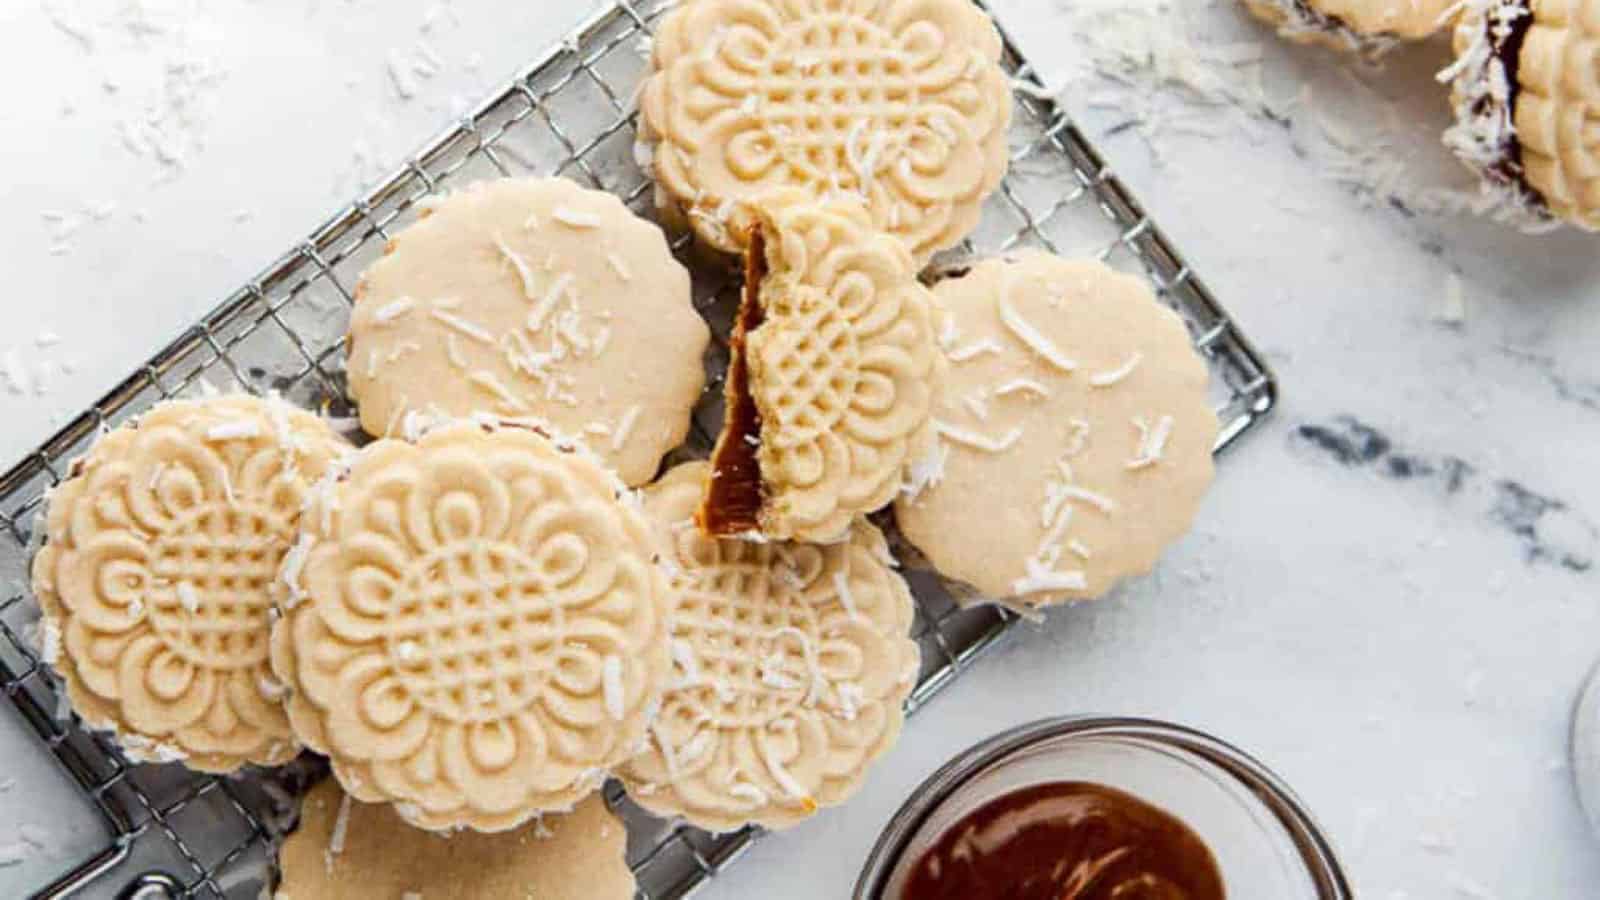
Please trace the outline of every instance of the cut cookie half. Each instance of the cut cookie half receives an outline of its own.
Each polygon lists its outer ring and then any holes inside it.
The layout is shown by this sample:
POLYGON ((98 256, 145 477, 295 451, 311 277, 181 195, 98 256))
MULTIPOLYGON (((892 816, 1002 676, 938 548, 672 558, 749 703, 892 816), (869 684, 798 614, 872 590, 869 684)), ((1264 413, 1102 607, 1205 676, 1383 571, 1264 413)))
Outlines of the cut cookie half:
POLYGON ((889 504, 908 464, 930 443, 929 415, 940 365, 930 292, 916 280, 913 260, 902 244, 876 230, 860 205, 843 199, 814 203, 792 193, 769 197, 750 232, 745 287, 731 343, 732 357, 725 387, 726 415, 697 522, 710 535, 831 542, 842 538, 854 519, 889 504))

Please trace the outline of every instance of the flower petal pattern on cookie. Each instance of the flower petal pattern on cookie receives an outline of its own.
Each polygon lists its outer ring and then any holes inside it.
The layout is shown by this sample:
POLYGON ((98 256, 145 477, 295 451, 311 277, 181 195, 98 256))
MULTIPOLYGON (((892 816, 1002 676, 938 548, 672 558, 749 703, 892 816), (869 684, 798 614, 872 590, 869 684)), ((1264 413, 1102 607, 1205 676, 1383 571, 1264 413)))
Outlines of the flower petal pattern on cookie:
POLYGON ((346 474, 319 491, 305 522, 309 543, 297 585, 284 584, 286 612, 273 634, 273 666, 291 689, 290 720, 308 745, 330 756, 341 783, 358 799, 396 801, 404 817, 421 827, 504 831, 544 810, 565 809, 594 787, 599 773, 631 756, 641 739, 668 667, 666 618, 672 602, 642 519, 618 500, 621 485, 589 458, 564 453, 533 431, 459 424, 429 432, 415 445, 386 439, 361 451, 346 474))
POLYGON ((1002 43, 987 15, 965 0, 700 0, 673 11, 661 24, 654 43, 654 69, 641 98, 645 143, 654 143, 653 164, 659 182, 687 212, 701 237, 727 252, 740 249, 751 220, 750 201, 775 188, 801 188, 814 197, 850 192, 867 202, 875 226, 900 238, 920 261, 957 242, 977 224, 982 199, 997 186, 1007 164, 1006 130, 1011 112, 1010 88, 998 65, 1002 43))
POLYGON ((820 807, 840 804, 861 784, 867 766, 893 744, 902 724, 902 704, 915 682, 919 652, 908 636, 914 612, 906 582, 886 564, 887 548, 881 533, 865 522, 855 524, 845 542, 822 546, 706 538, 690 522, 708 466, 696 462, 677 467, 647 491, 646 511, 681 574, 683 594, 673 625, 674 686, 667 693, 646 749, 623 772, 638 803, 662 815, 681 815, 700 827, 728 831, 750 823, 779 828, 799 822, 820 807))
POLYGON ((304 494, 346 448, 323 421, 277 402, 240 396, 166 403, 101 439, 53 495, 46 523, 47 541, 34 561, 34 585, 48 624, 60 633, 65 654, 57 661, 74 707, 92 727, 115 729, 129 756, 142 759, 184 758, 192 769, 229 772, 248 762, 277 765, 297 752, 268 662, 269 613, 278 565, 291 548, 304 494))

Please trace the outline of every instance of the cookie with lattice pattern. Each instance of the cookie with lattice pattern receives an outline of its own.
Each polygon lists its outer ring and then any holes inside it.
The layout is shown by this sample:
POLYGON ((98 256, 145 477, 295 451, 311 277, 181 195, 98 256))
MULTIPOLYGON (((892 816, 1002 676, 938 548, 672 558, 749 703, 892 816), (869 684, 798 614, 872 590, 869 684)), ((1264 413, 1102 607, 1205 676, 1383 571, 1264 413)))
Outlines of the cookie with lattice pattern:
POLYGON ((629 758, 640 744, 668 677, 667 622, 674 596, 655 562, 654 541, 619 481, 585 454, 566 451, 531 429, 474 422, 437 426, 412 443, 387 439, 367 446, 313 494, 296 548, 283 566, 280 619, 273 630, 272 666, 290 690, 287 701, 291 726, 308 746, 330 757, 335 777, 357 800, 393 802, 404 819, 424 829, 507 830, 544 811, 565 810, 595 788, 607 770, 629 758))
POLYGON ((681 4, 661 21, 653 41, 652 72, 641 93, 641 156, 658 180, 658 202, 683 210, 702 239, 730 253, 742 250, 755 215, 752 203, 773 189, 794 188, 816 199, 845 193, 863 200, 875 227, 900 239, 920 262, 963 239, 978 223, 984 198, 997 187, 1009 163, 1006 133, 1013 104, 1008 81, 999 64, 1003 44, 989 16, 968 0, 700 0, 681 4))
POLYGON ((646 483, 656 474, 663 454, 684 441, 692 408, 704 385, 703 357, 710 331, 692 305, 689 272, 675 260, 659 227, 634 215, 617 197, 561 178, 521 178, 476 183, 424 207, 419 221, 394 235, 382 257, 363 273, 355 289, 348 344, 348 377, 364 430, 377 437, 403 434, 411 419, 438 420, 483 414, 536 418, 582 439, 631 486, 646 483))
POLYGON ((1529 230, 1545 230, 1565 222, 1590 231, 1600 230, 1600 0, 1468 0, 1454 32, 1455 63, 1440 76, 1451 82, 1456 122, 1445 134, 1446 145, 1483 180, 1482 208, 1498 220, 1529 230))
POLYGON ((899 486, 908 461, 924 452, 932 437, 927 423, 941 364, 934 327, 931 293, 917 281, 909 253, 893 238, 876 231, 860 204, 845 199, 816 203, 791 192, 771 196, 758 211, 725 391, 726 411, 699 520, 708 533, 719 535, 754 533, 765 538, 827 542, 842 538, 855 518, 889 504, 899 486))
POLYGON ((537 900, 631 900, 635 895, 635 879, 626 862, 626 829, 597 793, 580 802, 569 814, 551 815, 508 832, 493 834, 466 833, 447 836, 415 829, 398 816, 390 806, 352 800, 331 778, 311 790, 303 800, 298 827, 285 839, 278 856, 281 877, 275 900, 337 900, 358 897, 374 900, 478 900, 482 898, 533 898, 537 900))
POLYGON ((949 322, 942 328, 950 364, 935 413, 939 449, 917 464, 894 510, 901 531, 942 575, 977 589, 979 595, 1035 607, 1097 597, 1123 578, 1150 571, 1164 548, 1188 531, 1213 476, 1212 451, 1220 428, 1208 395, 1209 372, 1178 315, 1157 301, 1145 281, 1092 260, 1070 260, 1032 251, 980 263, 963 276, 944 280, 934 288, 949 322))
POLYGON ((279 562, 291 551, 303 501, 311 486, 349 446, 322 420, 274 399, 230 396, 196 401, 168 401, 100 437, 52 494, 44 521, 45 541, 33 560, 33 588, 43 612, 44 655, 61 674, 73 709, 93 728, 112 729, 127 755, 140 760, 176 761, 203 771, 229 772, 247 763, 284 763, 299 751, 280 703, 282 689, 268 666, 269 615, 279 562))
POLYGON ((674 469, 646 491, 645 510, 670 564, 678 569, 682 598, 674 618, 672 635, 673 679, 645 749, 621 773, 637 803, 661 815, 678 815, 703 828, 727 832, 752 823, 771 828, 793 825, 820 808, 840 804, 859 788, 871 763, 889 750, 901 730, 903 704, 915 684, 920 654, 910 634, 915 608, 906 584, 896 570, 882 534, 868 522, 857 521, 843 541, 825 546, 779 542, 761 543, 705 537, 692 521, 707 463, 689 463, 674 469))

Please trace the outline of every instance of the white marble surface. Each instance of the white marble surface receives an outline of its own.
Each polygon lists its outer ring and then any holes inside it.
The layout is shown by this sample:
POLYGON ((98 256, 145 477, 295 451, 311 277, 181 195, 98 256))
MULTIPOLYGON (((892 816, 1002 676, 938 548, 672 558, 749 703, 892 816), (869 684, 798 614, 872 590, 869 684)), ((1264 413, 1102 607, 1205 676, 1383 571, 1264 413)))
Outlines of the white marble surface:
MULTIPOLYGON (((842 897, 881 824, 919 780, 951 754, 993 732, 1038 716, 1087 711, 1151 714, 1198 725, 1255 751, 1299 790, 1334 837, 1361 897, 1587 897, 1600 882, 1600 852, 1576 804, 1565 746, 1571 702, 1600 645, 1594 561, 1600 554, 1600 354, 1600 239, 1567 233, 1533 239, 1446 215, 1414 215, 1398 208, 1382 178, 1332 179, 1329 133, 1374 148, 1373 128, 1392 142, 1374 160, 1403 159, 1401 185, 1461 186, 1435 141, 1444 101, 1428 77, 1444 50, 1425 47, 1359 77, 1324 52, 1287 51, 1225 3, 1180 2, 1190 24, 1162 31, 1250 57, 1259 43, 1267 94, 1301 100, 1288 127, 1268 120, 1253 103, 1206 105, 1136 65, 1123 88, 1093 73, 1109 32, 1080 28, 1089 7, 1151 7, 1155 0, 995 0, 1002 16, 1068 97, 1106 154, 1278 368, 1285 395, 1279 413, 1227 456, 1197 532, 1149 579, 1023 632, 910 723, 903 741, 850 806, 761 844, 703 897, 842 897), (1464 321, 1445 302, 1452 272, 1463 284, 1464 321)), ((1 245, 11 294, 0 306, 0 353, 13 352, 43 393, 1 394, 0 458, 14 459, 329 212, 379 163, 413 147, 442 124, 454 98, 469 99, 567 30, 587 4, 505 4, 482 0, 297 0, 18 2, 0 8, 1 245), (413 55, 424 37, 445 64, 403 101, 385 68, 391 54, 413 55), (144 7, 153 28, 127 28, 128 10, 144 7), (151 121, 161 130, 166 162, 146 139, 151 121), (182 68, 199 60, 214 74, 193 80, 182 68)), ((43 814, 29 793, 0 792, 0 845, 43 814)), ((1226 68, 1222 92, 1247 97, 1255 64, 1226 68)), ((0 729, 0 759, 38 751, 13 729, 0 729)))

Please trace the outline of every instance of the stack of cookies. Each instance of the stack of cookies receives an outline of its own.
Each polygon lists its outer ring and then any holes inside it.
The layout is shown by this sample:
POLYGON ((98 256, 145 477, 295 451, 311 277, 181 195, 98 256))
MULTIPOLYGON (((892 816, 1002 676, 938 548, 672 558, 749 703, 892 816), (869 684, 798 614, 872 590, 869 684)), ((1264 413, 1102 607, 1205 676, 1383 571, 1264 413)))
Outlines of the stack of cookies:
POLYGON ((1483 211, 1499 220, 1526 230, 1546 230, 1564 224, 1600 231, 1600 0, 1243 0, 1248 7, 1292 40, 1326 44, 1374 58, 1404 43, 1451 31, 1456 59, 1438 78, 1449 86, 1456 123, 1444 134, 1444 142, 1482 181, 1483 211))
POLYGON ((532 882, 539 896, 630 897, 620 828, 594 791, 615 775, 642 807, 712 830, 788 826, 847 799, 896 740, 919 668, 914 602, 873 514, 887 510, 926 561, 977 599, 1034 608, 1093 597, 1150 566, 1189 525, 1209 481, 1218 424, 1207 399, 1207 372, 1182 323, 1141 281, 1096 263, 1031 252, 980 261, 927 287, 918 275, 932 254, 962 241, 1006 169, 1010 94, 994 25, 968 0, 866 5, 853 12, 776 0, 696 0, 663 18, 642 100, 640 159, 657 181, 662 209, 746 273, 724 386, 725 421, 709 460, 661 466, 684 440, 703 385, 709 330, 662 232, 611 196, 557 178, 483 182, 431 204, 360 279, 347 340, 349 388, 371 442, 357 449, 316 418, 272 398, 224 397, 166 403, 101 438, 54 494, 33 573, 52 660, 86 724, 112 731, 130 756, 218 772, 282 763, 306 748, 329 759, 334 780, 311 793, 301 827, 282 848, 282 896, 478 896, 532 882))

